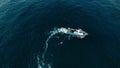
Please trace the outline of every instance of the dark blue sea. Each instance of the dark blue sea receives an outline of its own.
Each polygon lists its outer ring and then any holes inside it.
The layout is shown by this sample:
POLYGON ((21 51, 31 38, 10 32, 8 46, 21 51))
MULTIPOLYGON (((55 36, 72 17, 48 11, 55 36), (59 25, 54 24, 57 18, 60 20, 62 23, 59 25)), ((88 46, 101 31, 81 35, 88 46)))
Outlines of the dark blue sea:
POLYGON ((0 68, 120 68, 120 1, 118 0, 0 0, 0 68), (60 28, 58 27, 73 28, 78 28, 82 29, 88 33, 88 34, 89 35, 82 39, 77 38, 65 39, 62 45, 58 45, 58 43, 65 37, 61 35, 59 40, 55 35, 49 42, 49 46, 47 49, 46 56, 45 54, 45 59, 41 58, 45 50, 45 46, 46 46, 45 42, 49 35, 49 32, 55 28, 60 28))

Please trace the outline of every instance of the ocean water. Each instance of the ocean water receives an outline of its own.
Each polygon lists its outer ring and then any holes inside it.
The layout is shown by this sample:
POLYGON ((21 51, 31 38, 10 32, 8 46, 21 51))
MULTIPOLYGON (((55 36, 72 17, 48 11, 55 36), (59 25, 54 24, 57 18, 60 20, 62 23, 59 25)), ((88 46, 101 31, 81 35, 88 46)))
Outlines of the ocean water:
POLYGON ((120 68, 120 5, 120 1, 116 0, 112 1, 113 0, 100 0, 102 1, 94 0, 42 0, 0 0, 0 68, 120 68), (63 27, 68 28, 68 27, 73 28, 80 28, 87 32, 89 35, 82 39, 76 38, 71 38, 70 40, 66 39, 64 40, 63 44, 59 44, 64 38, 64 36, 55 36, 48 42, 49 46, 47 50, 44 60, 42 57, 45 51, 45 49, 46 43, 45 45, 46 39, 50 36, 49 32, 55 28, 63 27))

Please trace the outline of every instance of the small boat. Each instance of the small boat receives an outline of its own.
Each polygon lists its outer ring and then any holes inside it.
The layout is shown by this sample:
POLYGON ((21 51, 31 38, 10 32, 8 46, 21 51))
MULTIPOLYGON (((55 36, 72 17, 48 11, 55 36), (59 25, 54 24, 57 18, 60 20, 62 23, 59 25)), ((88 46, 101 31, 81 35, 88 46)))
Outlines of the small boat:
POLYGON ((62 28, 64 27, 60 28, 59 27, 58 32, 66 34, 70 36, 79 38, 83 38, 87 35, 89 34, 81 29, 77 29, 67 28, 62 28))

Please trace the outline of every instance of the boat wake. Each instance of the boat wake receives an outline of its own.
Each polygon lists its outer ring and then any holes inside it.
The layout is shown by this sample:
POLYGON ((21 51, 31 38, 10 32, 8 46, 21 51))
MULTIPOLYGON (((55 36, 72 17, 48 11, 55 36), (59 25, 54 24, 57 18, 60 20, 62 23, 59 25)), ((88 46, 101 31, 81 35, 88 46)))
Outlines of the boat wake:
POLYGON ((50 31, 50 34, 46 40, 45 43, 44 51, 40 60, 39 56, 37 57, 38 63, 38 68, 52 68, 51 64, 49 64, 46 60, 46 55, 48 48, 49 44, 49 40, 54 36, 58 34, 63 35, 65 35, 64 40, 63 40, 58 44, 61 44, 62 45, 65 39, 68 38, 70 40, 71 37, 81 38, 81 39, 88 35, 89 34, 81 29, 77 29, 69 28, 60 27, 62 28, 54 28, 54 30, 50 31), (46 62, 47 62, 47 63, 46 64, 46 62))

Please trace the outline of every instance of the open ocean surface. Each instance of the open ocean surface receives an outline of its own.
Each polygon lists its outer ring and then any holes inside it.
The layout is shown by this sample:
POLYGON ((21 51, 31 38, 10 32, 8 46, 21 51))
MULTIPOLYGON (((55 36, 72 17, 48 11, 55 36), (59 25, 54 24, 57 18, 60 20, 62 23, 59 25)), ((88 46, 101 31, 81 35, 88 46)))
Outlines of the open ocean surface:
MULTIPOLYGON (((54 37, 49 41, 49 46, 46 57, 46 64, 50 64, 52 68, 120 68, 120 1, 118 0, 0 0, 0 68, 51 68, 49 67, 40 67, 39 64, 41 64, 41 57, 44 51, 45 42, 49 35, 49 31, 53 29, 55 27, 63 27, 80 28, 86 31, 89 35, 84 38, 85 39, 72 38, 69 40, 65 39, 65 40, 62 45, 58 45, 61 39, 56 39, 58 38, 54 37)), ((63 36, 60 37, 63 38, 63 36)))

